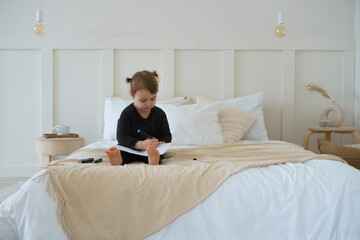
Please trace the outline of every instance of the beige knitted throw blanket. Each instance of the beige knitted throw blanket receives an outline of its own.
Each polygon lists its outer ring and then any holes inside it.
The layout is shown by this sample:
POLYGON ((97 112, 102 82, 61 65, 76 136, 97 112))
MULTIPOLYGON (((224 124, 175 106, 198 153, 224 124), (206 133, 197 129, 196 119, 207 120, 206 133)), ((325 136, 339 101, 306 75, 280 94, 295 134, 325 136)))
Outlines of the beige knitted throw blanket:
POLYGON ((82 149, 72 154, 65 160, 56 162, 47 168, 48 184, 47 191, 57 202, 57 215, 60 223, 68 239, 85 240, 98 239, 142 239, 156 232, 192 208, 205 199, 221 185, 227 178, 233 174, 246 169, 290 162, 303 162, 313 159, 326 159, 342 161, 342 159, 332 155, 323 155, 315 154, 296 145, 285 143, 269 143, 246 141, 237 143, 191 148, 168 150, 162 164, 158 166, 153 166, 141 163, 130 164, 123 166, 110 166, 108 161, 96 164, 80 164, 75 160, 90 157, 106 157, 104 149, 82 149))

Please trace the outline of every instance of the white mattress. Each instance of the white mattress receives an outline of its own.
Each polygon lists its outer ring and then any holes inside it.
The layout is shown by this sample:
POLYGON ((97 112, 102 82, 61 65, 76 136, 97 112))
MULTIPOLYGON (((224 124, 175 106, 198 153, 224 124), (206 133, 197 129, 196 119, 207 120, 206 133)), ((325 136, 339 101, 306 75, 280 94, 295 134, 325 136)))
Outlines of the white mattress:
MULTIPOLYGON (((348 165, 339 162, 327 160, 312 160, 304 163, 290 163, 266 167, 249 169, 232 176, 204 201, 156 233, 152 235, 147 239, 360 239, 360 171, 348 165)), ((56 211, 56 203, 45 193, 45 183, 38 183, 29 179, 19 191, 0 204, 0 239, 10 240, 15 239, 33 240, 44 239, 67 239, 57 222, 56 211)), ((114 143, 99 142, 86 147, 106 147, 114 143)))

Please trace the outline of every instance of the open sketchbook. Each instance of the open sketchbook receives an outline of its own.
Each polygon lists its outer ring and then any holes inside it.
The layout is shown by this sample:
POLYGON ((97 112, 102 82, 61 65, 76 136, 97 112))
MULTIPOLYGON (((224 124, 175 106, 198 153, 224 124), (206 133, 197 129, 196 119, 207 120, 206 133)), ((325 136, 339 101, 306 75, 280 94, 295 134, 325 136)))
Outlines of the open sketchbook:
MULTIPOLYGON (((118 145, 114 146, 121 151, 123 151, 138 155, 144 156, 148 156, 147 151, 145 150, 136 150, 122 146, 118 145)), ((156 148, 159 152, 160 155, 164 154, 170 146, 170 143, 162 143, 164 144, 159 144, 157 148, 156 148)))

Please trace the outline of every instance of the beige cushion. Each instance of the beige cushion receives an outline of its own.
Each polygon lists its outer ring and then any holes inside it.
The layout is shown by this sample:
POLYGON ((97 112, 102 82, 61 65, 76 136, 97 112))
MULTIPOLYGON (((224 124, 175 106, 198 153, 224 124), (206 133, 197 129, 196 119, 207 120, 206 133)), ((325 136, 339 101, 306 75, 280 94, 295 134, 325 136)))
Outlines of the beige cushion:
POLYGON ((338 156, 345 160, 348 164, 360 169, 360 149, 358 148, 340 145, 338 145, 332 142, 326 140, 322 138, 318 138, 320 139, 317 139, 319 149, 321 154, 330 154, 338 156))
MULTIPOLYGON (((219 115, 219 122, 222 129, 225 143, 236 142, 240 141, 243 136, 245 135, 255 122, 257 118, 249 114, 228 105, 220 104, 219 115)), ((205 104, 210 103, 214 101, 199 97, 197 97, 196 102, 198 104, 205 104)))

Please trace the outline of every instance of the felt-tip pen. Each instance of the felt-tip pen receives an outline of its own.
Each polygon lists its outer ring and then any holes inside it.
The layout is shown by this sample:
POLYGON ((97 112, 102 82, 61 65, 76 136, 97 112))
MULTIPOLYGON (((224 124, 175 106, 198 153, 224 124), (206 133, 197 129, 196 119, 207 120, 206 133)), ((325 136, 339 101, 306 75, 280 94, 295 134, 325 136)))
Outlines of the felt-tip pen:
POLYGON ((150 139, 154 138, 154 137, 139 129, 136 131, 141 134, 143 136, 148 139, 150 139))
POLYGON ((91 162, 93 163, 98 163, 102 162, 102 158, 98 159, 94 161, 91 162))
POLYGON ((94 161, 94 158, 88 158, 80 160, 79 159, 78 163, 90 163, 94 161))

